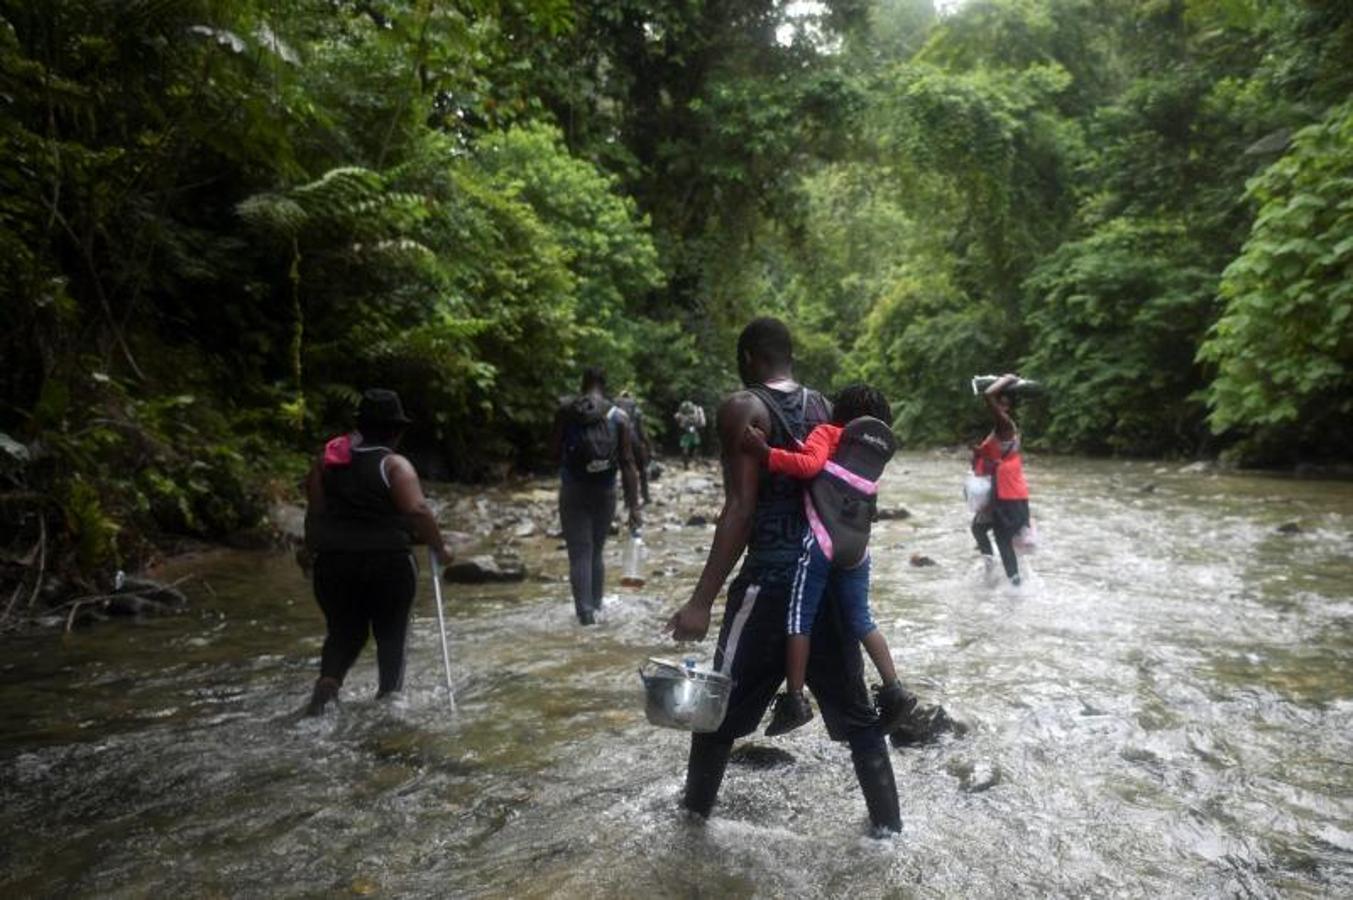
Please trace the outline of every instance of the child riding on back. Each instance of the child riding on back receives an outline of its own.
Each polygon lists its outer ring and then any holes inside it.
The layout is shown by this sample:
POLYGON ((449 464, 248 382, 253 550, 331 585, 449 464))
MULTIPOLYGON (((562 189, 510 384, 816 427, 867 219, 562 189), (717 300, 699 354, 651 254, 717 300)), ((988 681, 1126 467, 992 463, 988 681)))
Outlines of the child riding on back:
POLYGON ((812 708, 803 692, 810 647, 810 635, 824 595, 830 588, 852 633, 864 646, 884 682, 877 695, 881 726, 886 734, 897 729, 916 703, 916 698, 900 686, 886 641, 873 622, 868 603, 870 560, 867 547, 879 476, 895 450, 890 406, 880 391, 859 383, 843 389, 836 400, 831 423, 816 426, 797 450, 770 448, 761 432, 751 427, 744 433, 743 444, 773 472, 811 481, 804 495, 809 526, 803 537, 803 549, 795 573, 787 624, 786 665, 786 692, 778 696, 766 735, 776 735, 798 728, 813 718, 812 708))

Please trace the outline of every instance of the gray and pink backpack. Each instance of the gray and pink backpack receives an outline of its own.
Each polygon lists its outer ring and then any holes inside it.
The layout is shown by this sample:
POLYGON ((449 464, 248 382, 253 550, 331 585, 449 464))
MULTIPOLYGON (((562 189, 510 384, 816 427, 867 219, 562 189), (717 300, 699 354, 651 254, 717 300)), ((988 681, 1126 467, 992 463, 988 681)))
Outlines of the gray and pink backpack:
POLYGON ((818 475, 810 482, 805 493, 805 508, 810 527, 825 556, 837 567, 854 568, 866 558, 872 522, 876 511, 878 484, 885 467, 896 451, 896 440, 890 427, 877 418, 863 416, 852 420, 844 427, 837 450, 818 475))

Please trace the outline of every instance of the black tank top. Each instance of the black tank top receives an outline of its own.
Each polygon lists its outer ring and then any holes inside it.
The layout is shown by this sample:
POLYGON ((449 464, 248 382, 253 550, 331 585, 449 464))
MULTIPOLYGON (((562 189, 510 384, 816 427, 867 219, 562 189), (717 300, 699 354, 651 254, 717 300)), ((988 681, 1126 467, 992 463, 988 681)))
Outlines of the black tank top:
MULTIPOLYGON (((803 504, 804 482, 763 469, 759 475, 758 498, 753 521, 753 529, 740 575, 762 585, 787 584, 792 580, 796 563, 801 553, 804 530, 807 524, 803 504)), ((770 433, 767 437, 770 447, 792 448, 816 426, 830 420, 830 407, 821 394, 808 388, 796 387, 786 392, 758 385, 750 388, 765 404, 775 404, 770 411, 770 433)))
POLYGON ((313 515, 307 525, 311 544, 316 551, 361 552, 382 552, 407 550, 411 543, 408 519, 395 508, 383 468, 384 461, 392 454, 388 447, 352 447, 352 456, 350 465, 323 468, 322 475, 325 503, 324 512, 313 515))

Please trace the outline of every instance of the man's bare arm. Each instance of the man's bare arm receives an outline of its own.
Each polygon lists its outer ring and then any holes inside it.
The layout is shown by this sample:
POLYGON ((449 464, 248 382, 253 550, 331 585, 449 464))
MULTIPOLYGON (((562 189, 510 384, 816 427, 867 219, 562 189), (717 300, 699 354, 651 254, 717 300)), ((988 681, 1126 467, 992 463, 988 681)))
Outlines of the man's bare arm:
POLYGON ((628 524, 632 531, 642 526, 642 519, 639 509, 639 478, 635 460, 636 451, 632 442, 629 424, 622 411, 619 432, 619 456, 623 496, 628 513, 628 524))
POLYGON ((743 391, 728 398, 717 412, 725 497, 707 559, 691 598, 669 619, 668 628, 677 640, 698 640, 704 637, 708 629, 711 607, 750 540, 758 496, 760 461, 743 447, 741 438, 747 427, 753 425, 767 432, 770 427, 768 414, 760 400, 743 391))

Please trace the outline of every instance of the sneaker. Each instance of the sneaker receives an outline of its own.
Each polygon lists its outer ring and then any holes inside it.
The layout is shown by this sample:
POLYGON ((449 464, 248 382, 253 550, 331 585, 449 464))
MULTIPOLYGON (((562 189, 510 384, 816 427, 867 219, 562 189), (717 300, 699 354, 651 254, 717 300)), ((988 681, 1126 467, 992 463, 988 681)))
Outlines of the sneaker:
POLYGON ((810 703, 801 691, 787 692, 778 695, 772 713, 772 719, 765 731, 765 736, 774 736, 786 733, 800 727, 813 719, 814 714, 810 703))
POLYGON ((328 704, 336 699, 339 691, 340 685, 338 681, 331 677, 321 677, 316 682, 310 700, 305 709, 304 715, 312 717, 321 715, 328 704))
POLYGON ((899 681, 895 680, 889 684, 875 688, 875 701, 880 721, 880 727, 884 734, 889 734, 901 727, 909 718, 917 706, 917 697, 902 687, 899 681))

